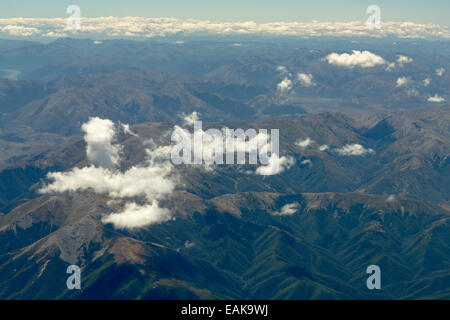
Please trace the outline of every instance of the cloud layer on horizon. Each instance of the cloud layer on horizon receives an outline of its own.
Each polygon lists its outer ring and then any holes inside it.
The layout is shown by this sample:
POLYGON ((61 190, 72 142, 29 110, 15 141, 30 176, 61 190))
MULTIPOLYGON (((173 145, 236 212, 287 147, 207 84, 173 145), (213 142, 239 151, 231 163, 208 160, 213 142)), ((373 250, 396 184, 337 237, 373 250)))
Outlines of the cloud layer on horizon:
POLYGON ((281 22, 259 23, 251 21, 235 22, 217 22, 189 19, 185 20, 165 17, 155 18, 133 17, 107 17, 85 18, 81 17, 81 28, 77 30, 67 30, 67 18, 16 18, 0 19, 0 35, 6 35, 16 37, 28 37, 32 36, 43 37, 90 36, 113 37, 140 37, 149 38, 157 36, 204 34, 227 35, 275 35, 313 37, 322 36, 360 36, 377 37, 396 36, 402 38, 424 38, 429 37, 450 38, 450 30, 448 26, 435 24, 421 24, 410 22, 382 22, 382 29, 372 30, 368 28, 365 21, 340 22, 281 22))

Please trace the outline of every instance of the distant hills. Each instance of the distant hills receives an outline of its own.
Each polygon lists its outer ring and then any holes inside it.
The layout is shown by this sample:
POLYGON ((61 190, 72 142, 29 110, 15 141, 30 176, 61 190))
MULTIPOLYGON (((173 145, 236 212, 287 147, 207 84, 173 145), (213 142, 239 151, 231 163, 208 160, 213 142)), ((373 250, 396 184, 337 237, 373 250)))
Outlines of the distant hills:
POLYGON ((46 43, 0 40, 0 123, 0 299, 450 299, 450 229, 450 127, 449 42, 389 39, 376 40, 254 39, 235 47, 230 39, 187 39, 183 44, 159 41, 110 40, 99 42, 67 38, 46 43), (191 130, 182 119, 194 111, 199 113, 204 128, 280 129, 280 155, 292 158, 290 167, 270 177, 256 174, 254 165, 174 166, 173 173, 177 178, 175 191, 160 203, 174 214, 168 221, 134 229, 119 228, 101 219, 121 209, 124 202, 146 203, 142 196, 124 198, 122 203, 90 188, 73 192, 38 192, 49 181, 48 172, 65 172, 90 165, 81 128, 92 116, 112 120, 116 125, 129 123, 131 131, 121 131, 113 137, 120 146, 121 159, 116 172, 124 172, 145 162, 148 145, 167 146, 175 124, 191 130), (369 68, 346 68, 330 64, 322 58, 332 52, 350 52, 355 49, 371 51, 394 63, 400 54, 410 57, 413 62, 386 70, 388 64, 369 68), (82 290, 67 290, 65 269, 73 263, 82 269, 82 290), (382 290, 368 290, 366 268, 373 263, 380 266, 382 273, 382 290), (396 86, 398 77, 405 77, 407 85, 396 86), (443 98, 440 102, 427 101, 433 94, 443 98))

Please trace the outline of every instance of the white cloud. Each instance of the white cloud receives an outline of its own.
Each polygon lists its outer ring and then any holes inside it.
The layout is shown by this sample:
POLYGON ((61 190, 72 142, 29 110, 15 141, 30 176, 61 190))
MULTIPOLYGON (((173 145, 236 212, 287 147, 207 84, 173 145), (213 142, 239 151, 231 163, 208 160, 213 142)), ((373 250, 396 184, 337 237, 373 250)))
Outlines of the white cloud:
POLYGON ((298 140, 294 143, 301 148, 305 148, 312 144, 313 142, 313 140, 308 137, 309 138, 307 138, 303 140, 298 140))
POLYGON ((423 80, 423 84, 425 87, 429 86, 430 82, 431 84, 431 79, 429 78, 427 78, 423 80))
POLYGON ((441 97, 436 94, 433 96, 428 98, 427 100, 430 102, 434 102, 438 103, 446 101, 445 100, 445 99, 441 97))
POLYGON ((395 196, 393 195, 389 195, 387 199, 386 200, 387 202, 391 202, 395 201, 395 196))
POLYGON ((298 81, 299 81, 302 86, 307 87, 314 85, 313 78, 312 74, 298 73, 297 76, 298 81))
POLYGON ((291 168, 295 163, 295 159, 291 157, 279 157, 276 153, 272 153, 269 159, 269 163, 267 165, 261 166, 256 169, 255 173, 261 175, 273 175, 278 174, 282 172, 291 168))
POLYGON ((81 29, 75 31, 67 30, 67 18, 20 18, 0 19, 0 34, 22 37, 50 34, 60 34, 69 33, 78 36, 102 36, 115 38, 120 37, 140 37, 147 38, 159 36, 203 34, 226 35, 279 35, 313 37, 327 36, 362 37, 379 37, 396 36, 402 38, 420 38, 429 37, 450 38, 450 33, 448 25, 426 24, 420 24, 409 22, 398 22, 384 21, 382 30, 370 30, 366 25, 365 21, 339 22, 281 22, 259 23, 251 21, 235 22, 219 22, 189 19, 185 20, 165 17, 155 18, 133 17, 99 17, 91 18, 81 17, 81 29))
POLYGON ((386 68, 385 70, 388 71, 390 71, 396 67, 396 64, 394 62, 390 62, 386 68))
POLYGON ((442 76, 444 74, 445 70, 442 66, 441 68, 437 69, 436 70, 436 75, 438 76, 442 76))
POLYGON ((341 155, 350 156, 358 156, 367 154, 372 153, 375 151, 369 148, 367 149, 362 146, 363 145, 357 144, 348 144, 340 148, 335 150, 341 155))
POLYGON ((277 90, 282 94, 287 92, 291 90, 292 88, 292 82, 289 78, 285 77, 281 82, 277 84, 277 90))
POLYGON ((127 229, 140 228, 148 225, 166 222, 173 219, 170 210, 163 208, 159 207, 158 203, 155 199, 152 203, 142 206, 135 203, 130 203, 126 204, 124 209, 119 213, 114 213, 102 218, 102 223, 109 223, 113 224, 116 228, 121 229, 127 229))
POLYGON ((288 73, 287 68, 284 66, 280 66, 282 65, 278 66, 277 65, 276 71, 280 72, 280 73, 284 74, 288 73))
POLYGON ((183 117, 184 124, 189 125, 193 125, 195 121, 199 121, 199 113, 195 111, 190 114, 187 115, 185 114, 182 115, 183 117))
POLYGON ((84 140, 86 141, 87 145, 86 151, 88 160, 94 164, 106 168, 113 168, 117 166, 119 162, 119 158, 120 146, 113 144, 113 142, 115 135, 115 127, 113 122, 107 119, 103 119, 96 117, 92 117, 87 123, 83 124, 81 128, 85 133, 84 140))
MULTIPOLYGON (((0 22, 0 34, 3 33, 13 36, 22 37, 27 37, 39 34, 40 32, 38 28, 27 26, 20 25, 10 24, 3 26, 2 27, 0 22)), ((0 21, 2 20, 1 18, 0 21)))
POLYGON ((192 248, 196 246, 195 243, 187 240, 184 244, 184 248, 187 249, 188 249, 192 248))
POLYGON ((410 77, 399 77, 396 81, 396 87, 400 87, 405 86, 409 84, 411 80, 410 77))
POLYGON ((302 163, 300 164, 305 165, 312 166, 312 161, 308 159, 306 159, 300 162, 302 163))
POLYGON ((329 146, 327 145, 322 145, 317 149, 320 151, 324 151, 329 150, 329 146))
POLYGON ((388 62, 381 57, 369 51, 363 51, 353 50, 352 54, 344 53, 340 54, 336 53, 332 53, 326 56, 325 59, 328 63, 333 65, 351 68, 358 66, 364 68, 369 68, 374 67, 378 65, 386 64, 388 62))
MULTIPOLYGON (((63 172, 51 172, 46 176, 51 182, 40 189, 40 193, 71 192, 89 190, 99 194, 104 194, 113 199, 128 199, 137 197, 143 198, 145 202, 141 205, 128 200, 123 209, 103 218, 104 223, 113 223, 116 228, 134 228, 146 226, 151 224, 164 222, 173 218, 170 210, 159 207, 159 200, 170 196, 176 187, 178 178, 173 170, 173 166, 170 160, 170 146, 158 146, 149 140, 150 147, 146 149, 147 157, 143 164, 134 166, 123 172, 111 166, 104 165, 98 168, 93 165, 80 168, 76 167, 69 171, 63 172)), ((86 133, 87 150, 88 158, 92 163, 114 164, 119 161, 118 147, 110 144, 115 134, 114 125, 111 121, 97 118, 92 118, 81 127, 86 133)))
POLYGON ((292 215, 298 211, 300 207, 300 205, 296 202, 288 204, 287 204, 282 207, 280 211, 271 213, 272 215, 283 216, 288 216, 292 215))
POLYGON ((413 59, 409 57, 403 55, 399 55, 397 58, 397 62, 400 67, 403 67, 403 65, 409 63, 413 62, 413 59))

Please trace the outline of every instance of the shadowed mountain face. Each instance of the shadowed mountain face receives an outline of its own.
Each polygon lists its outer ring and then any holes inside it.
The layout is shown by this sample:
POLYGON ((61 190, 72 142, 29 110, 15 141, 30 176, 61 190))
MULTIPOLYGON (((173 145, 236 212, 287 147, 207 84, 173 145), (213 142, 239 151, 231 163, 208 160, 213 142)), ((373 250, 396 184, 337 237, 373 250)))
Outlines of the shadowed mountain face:
POLYGON ((295 118, 307 113, 335 111, 351 114, 386 114, 391 112, 448 105, 449 95, 450 60, 447 42, 427 42, 418 44, 414 41, 404 40, 392 44, 391 40, 351 42, 345 39, 331 41, 311 40, 272 40, 248 41, 237 48, 231 41, 202 41, 191 39, 182 45, 149 41, 108 40, 99 44, 87 39, 59 39, 48 44, 4 41, 0 53, 0 77, 7 78, 0 81, 0 165, 14 163, 45 150, 79 138, 81 125, 94 115, 131 124, 146 122, 179 122, 181 115, 195 111, 200 112, 204 121, 219 122, 237 121, 246 122, 276 118, 295 118), (371 68, 345 67, 328 63, 325 57, 331 53, 353 52, 351 50, 369 50, 383 58, 386 62, 371 68), (412 62, 402 65, 396 62, 399 56, 409 57, 412 62), (396 86, 399 78, 407 79, 405 86, 396 86), (288 80, 289 85, 281 91, 278 84, 288 80), (299 75, 311 76, 309 82, 300 81, 299 75), (428 100, 435 95, 443 99, 436 102, 428 100))
MULTIPOLYGON (((277 175, 264 177, 248 172, 255 169, 249 165, 236 166, 218 165, 211 170, 187 166, 176 167, 182 188, 164 203, 174 214, 174 220, 137 229, 116 229, 112 224, 104 224, 100 219, 116 211, 116 204, 106 196, 87 191, 43 196, 36 192, 50 171, 63 171, 88 165, 84 142, 80 141, 36 156, 23 163, 5 168, 0 174, 4 191, 2 201, 5 214, 0 217, 0 260, 1 298, 64 298, 195 299, 200 298, 247 299, 349 299, 448 298, 450 257, 448 248, 450 212, 437 204, 448 204, 448 122, 441 120, 448 114, 446 109, 435 109, 436 113, 422 112, 354 119, 338 114, 307 115, 293 120, 282 119, 247 124, 254 128, 282 128, 280 139, 280 154, 296 158, 295 166, 277 175), (381 265, 383 290, 378 292, 367 291, 365 269, 372 264, 381 265), (83 283, 81 291, 67 291, 65 270, 71 263, 82 267, 83 283), (341 154, 337 150, 348 143, 357 143, 374 152, 359 156, 341 154), (312 140, 307 147, 299 147, 295 141, 312 140), (427 175, 428 185, 419 180, 419 172, 427 175), (286 213, 285 206, 293 204, 294 210, 286 213), (328 150, 318 150, 323 145, 329 146, 328 150)), ((146 123, 131 127, 136 135, 120 134, 117 138, 123 148, 122 171, 143 162, 145 141, 152 139, 159 145, 168 145, 173 125, 158 123, 146 123)))
POLYGON ((448 211, 436 206, 413 200, 401 198, 389 200, 387 196, 364 195, 355 193, 290 194, 268 193, 236 193, 205 200, 191 194, 178 193, 173 204, 176 209, 176 220, 133 231, 115 230, 99 221, 99 217, 109 210, 104 198, 87 193, 82 194, 41 197, 15 209, 0 220, 2 247, 3 252, 0 256, 0 272, 2 283, 0 294, 1 298, 132 298, 152 299, 181 298, 282 299, 417 298, 448 298, 449 261, 448 250, 450 216, 448 211), (371 293, 367 290, 365 268, 371 264, 381 265, 383 270, 383 292, 371 293), (70 264, 82 265, 83 290, 74 292, 65 287, 65 268, 70 264), (276 215, 282 206, 294 202, 299 204, 294 214, 284 216, 276 215))
MULTIPOLYGON (((183 178, 183 183, 188 191, 201 197, 208 198, 229 193, 252 191, 293 193, 310 192, 361 192, 377 194, 395 194, 446 205, 450 203, 448 188, 450 181, 449 157, 450 139, 448 126, 450 115, 448 108, 436 108, 377 117, 362 117, 352 118, 336 113, 324 113, 317 115, 306 115, 296 119, 280 119, 244 124, 229 123, 228 128, 245 128, 265 129, 280 128, 280 155, 293 157, 296 161, 289 170, 273 176, 263 176, 245 173, 256 169, 248 165, 218 165, 210 172, 190 166, 180 166, 175 169, 183 178), (373 149, 371 153, 361 154, 342 154, 342 147, 357 143, 366 150, 373 149), (296 144, 309 138, 311 144, 302 148, 296 144)), ((63 171, 73 167, 87 165, 84 141, 79 141, 39 154, 20 163, 4 167, 0 172, 0 197, 1 211, 6 212, 25 199, 36 197, 36 184, 51 171, 63 171)), ((145 140, 152 139, 162 145, 169 145, 174 125, 157 123, 146 123, 132 127, 138 136, 120 134, 118 138, 126 157, 122 164, 122 170, 141 163, 145 157, 145 140)), ((222 128, 223 124, 218 125, 205 123, 204 128, 222 128)))
POLYGON ((399 41, 392 45, 391 40, 351 42, 347 40, 257 40, 234 46, 228 41, 185 41, 184 45, 160 42, 112 40, 94 43, 90 40, 60 39, 48 44, 4 41, 0 54, 0 122, 0 299, 427 299, 450 299, 450 158, 449 59, 448 42, 399 41), (150 153, 164 152, 171 144, 171 135, 176 125, 193 132, 183 118, 197 111, 205 129, 279 129, 280 155, 290 162, 275 175, 260 175, 259 165, 171 165, 169 182, 151 172, 166 172, 164 165, 145 171, 135 169, 151 166, 150 153), (93 117, 112 120, 115 133, 111 144, 104 151, 118 155, 114 170, 94 162, 96 148, 106 145, 101 127, 89 138, 83 126, 93 117), (335 66, 324 59, 329 53, 356 50, 371 50, 387 62, 370 68, 335 66), (170 216, 136 228, 110 219, 125 208, 147 208, 150 202, 170 216), (54 189, 41 190, 55 181, 48 173, 69 174, 91 168, 82 178, 90 183, 88 187, 76 187, 77 180, 65 180, 54 189), (67 266, 79 265, 82 275, 82 290, 67 290, 67 266), (366 268, 371 265, 380 265, 382 290, 368 290, 366 268), (411 58, 404 66, 396 62, 401 54, 411 58), (134 180, 120 180, 134 169, 134 180), (405 77, 407 85, 395 85, 400 77, 405 77), (134 193, 133 188, 149 188, 148 192, 134 193))

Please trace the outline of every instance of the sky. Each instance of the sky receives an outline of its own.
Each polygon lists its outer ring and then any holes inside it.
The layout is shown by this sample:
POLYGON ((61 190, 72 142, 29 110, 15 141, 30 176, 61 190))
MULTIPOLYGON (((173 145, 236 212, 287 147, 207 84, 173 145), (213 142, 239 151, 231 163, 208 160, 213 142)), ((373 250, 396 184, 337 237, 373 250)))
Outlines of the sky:
POLYGON ((172 17, 180 19, 195 19, 222 22, 246 21, 265 22, 309 22, 313 20, 331 22, 342 22, 366 20, 367 16, 366 9, 369 5, 378 5, 381 9, 381 16, 383 21, 406 21, 418 23, 432 23, 444 25, 450 25, 450 0, 444 0, 347 0, 310 0, 306 1, 298 0, 224 0, 128 0, 124 1, 104 0, 38 0, 0 0, 0 18, 15 18, 19 17, 34 18, 67 18, 66 9, 68 5, 78 5, 81 9, 81 15, 85 17, 126 16, 149 17, 172 17))

